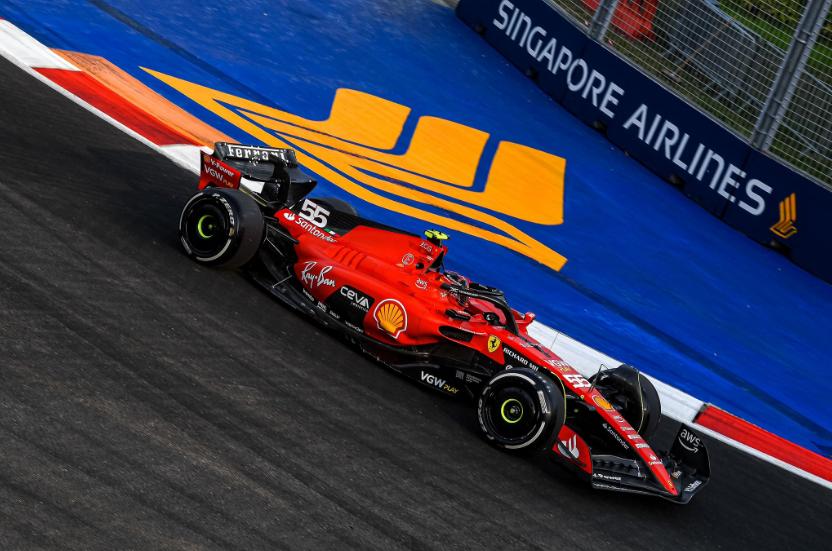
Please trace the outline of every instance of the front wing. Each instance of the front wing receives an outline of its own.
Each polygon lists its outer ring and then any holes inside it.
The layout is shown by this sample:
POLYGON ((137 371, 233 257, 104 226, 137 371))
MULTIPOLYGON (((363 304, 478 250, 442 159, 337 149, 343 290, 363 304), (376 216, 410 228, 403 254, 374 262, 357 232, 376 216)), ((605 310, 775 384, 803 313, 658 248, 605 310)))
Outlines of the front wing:
POLYGON ((642 462, 610 455, 593 455, 591 459, 592 463, 591 483, 593 488, 605 490, 655 495, 680 504, 685 504, 706 485, 710 477, 710 464, 707 450, 702 439, 689 427, 682 423, 669 453, 660 454, 659 460, 664 464, 673 482, 678 495, 673 495, 652 478, 650 472, 642 462))

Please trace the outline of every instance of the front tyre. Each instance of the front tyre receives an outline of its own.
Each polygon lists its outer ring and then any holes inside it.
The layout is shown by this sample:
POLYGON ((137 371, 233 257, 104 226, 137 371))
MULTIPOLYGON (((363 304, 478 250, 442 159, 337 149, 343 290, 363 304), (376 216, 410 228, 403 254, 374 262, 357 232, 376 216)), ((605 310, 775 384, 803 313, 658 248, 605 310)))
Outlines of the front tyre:
POLYGON ((194 195, 186 204, 182 211, 179 226, 179 237, 185 253, 194 260, 204 265, 231 268, 241 267, 254 257, 262 242, 264 231, 264 224, 262 212, 253 198, 238 190, 219 188, 208 188, 194 195))
POLYGON ((618 412, 622 415, 633 428, 646 439, 654 435, 661 421, 661 405, 659 395, 651 382, 634 367, 624 364, 616 368, 588 378, 618 412))
POLYGON ((565 398, 562 388, 549 378, 533 370, 522 368, 502 371, 495 375, 482 390, 477 405, 478 422, 481 433, 493 445, 504 450, 518 452, 535 452, 545 449, 550 449, 564 421, 565 407, 565 398))

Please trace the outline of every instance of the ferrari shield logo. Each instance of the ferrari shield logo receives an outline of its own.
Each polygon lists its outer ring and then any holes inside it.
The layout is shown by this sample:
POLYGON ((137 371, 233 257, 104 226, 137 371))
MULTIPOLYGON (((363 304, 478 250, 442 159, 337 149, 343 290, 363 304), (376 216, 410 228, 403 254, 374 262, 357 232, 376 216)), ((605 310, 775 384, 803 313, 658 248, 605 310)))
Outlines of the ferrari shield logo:
POLYGON ((490 353, 494 352, 500 347, 501 341, 497 336, 491 335, 488 340, 487 344, 487 348, 490 353))

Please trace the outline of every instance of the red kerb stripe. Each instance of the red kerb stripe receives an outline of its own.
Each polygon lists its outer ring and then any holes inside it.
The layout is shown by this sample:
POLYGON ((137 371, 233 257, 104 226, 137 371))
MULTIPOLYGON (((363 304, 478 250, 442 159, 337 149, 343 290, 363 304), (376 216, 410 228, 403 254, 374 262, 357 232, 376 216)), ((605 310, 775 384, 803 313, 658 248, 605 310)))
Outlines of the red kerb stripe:
POLYGON ((168 127, 159 120, 127 101, 85 73, 77 71, 69 71, 61 69, 47 69, 41 68, 36 70, 57 84, 157 145, 190 144, 196 145, 191 139, 168 127))
POLYGON ((714 406, 707 405, 696 419, 695 422, 731 438, 750 447, 760 451, 828 481, 832 481, 832 460, 784 439, 737 417, 714 406))

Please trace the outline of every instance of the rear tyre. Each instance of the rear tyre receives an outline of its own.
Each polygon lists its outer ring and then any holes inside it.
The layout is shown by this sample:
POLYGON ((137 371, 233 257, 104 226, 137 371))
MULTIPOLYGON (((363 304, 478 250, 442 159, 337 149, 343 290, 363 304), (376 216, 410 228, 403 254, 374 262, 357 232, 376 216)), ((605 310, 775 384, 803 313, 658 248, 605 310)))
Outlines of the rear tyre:
POLYGON ((186 204, 182 211, 179 226, 179 237, 186 254, 198 263, 211 266, 234 268, 244 265, 254 257, 262 242, 264 231, 263 215, 257 203, 251 197, 237 190, 218 188, 208 188, 194 195, 186 204))
POLYGON ((495 375, 481 391, 477 405, 478 422, 481 433, 494 446, 507 451, 522 453, 531 453, 546 449, 550 449, 564 421, 565 399, 562 388, 557 386, 554 381, 530 369, 522 368, 502 371, 495 375))
POLYGON ((617 368, 603 372, 589 379, 618 412, 645 438, 651 437, 657 430, 661 417, 661 405, 658 393, 652 383, 634 367, 627 365, 622 365, 617 368))

